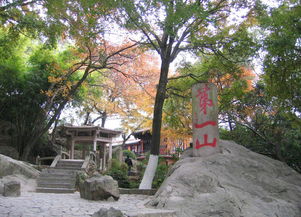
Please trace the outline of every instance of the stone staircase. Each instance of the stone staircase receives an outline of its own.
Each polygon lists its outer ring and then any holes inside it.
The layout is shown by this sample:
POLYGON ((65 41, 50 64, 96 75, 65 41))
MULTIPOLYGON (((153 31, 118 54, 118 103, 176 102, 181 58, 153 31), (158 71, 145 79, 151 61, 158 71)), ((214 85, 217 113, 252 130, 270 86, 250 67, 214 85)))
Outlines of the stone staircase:
POLYGON ((76 172, 81 170, 81 168, 84 162, 84 160, 59 160, 55 166, 56 167, 50 167, 42 170, 41 174, 37 181, 37 187, 36 191, 38 192, 51 193, 71 193, 75 192, 76 172))

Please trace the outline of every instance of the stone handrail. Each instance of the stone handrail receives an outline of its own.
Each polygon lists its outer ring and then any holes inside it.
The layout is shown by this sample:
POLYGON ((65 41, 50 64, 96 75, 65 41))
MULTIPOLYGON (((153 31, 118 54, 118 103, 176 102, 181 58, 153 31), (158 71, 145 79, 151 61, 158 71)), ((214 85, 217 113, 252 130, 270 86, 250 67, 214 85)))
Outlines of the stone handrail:
POLYGON ((64 159, 68 159, 69 158, 69 154, 66 152, 61 151, 60 154, 57 155, 54 159, 51 165, 49 166, 52 167, 56 167, 56 163, 57 164, 59 160, 64 159))
POLYGON ((55 167, 57 163, 61 158, 61 157, 60 153, 59 155, 57 155, 50 166, 51 167, 55 167))
POLYGON ((67 152, 61 151, 61 155, 60 153, 62 159, 69 159, 70 157, 70 156, 67 152))
POLYGON ((41 166, 42 165, 41 162, 45 160, 51 160, 55 159, 55 156, 45 157, 43 157, 37 156, 36 161, 36 165, 41 166))
POLYGON ((91 161, 96 164, 96 154, 94 152, 90 152, 89 155, 88 154, 85 158, 85 160, 81 168, 82 170, 86 170, 87 169, 89 164, 91 161))

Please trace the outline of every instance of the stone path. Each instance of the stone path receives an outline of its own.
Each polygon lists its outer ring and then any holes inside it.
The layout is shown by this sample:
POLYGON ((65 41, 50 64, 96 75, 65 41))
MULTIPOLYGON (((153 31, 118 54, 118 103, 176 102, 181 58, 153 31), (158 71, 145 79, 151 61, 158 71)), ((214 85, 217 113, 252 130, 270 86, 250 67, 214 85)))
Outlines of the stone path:
POLYGON ((78 192, 70 194, 39 193, 31 192, 22 192, 21 197, 6 197, 0 196, 0 216, 3 217, 69 217, 77 216, 84 217, 90 216, 101 208, 107 208, 114 207, 115 209, 119 209, 129 217, 173 217, 175 216, 173 211, 146 208, 144 205, 153 196, 141 195, 136 195, 122 194, 119 200, 115 202, 99 201, 92 201, 81 199, 78 192))

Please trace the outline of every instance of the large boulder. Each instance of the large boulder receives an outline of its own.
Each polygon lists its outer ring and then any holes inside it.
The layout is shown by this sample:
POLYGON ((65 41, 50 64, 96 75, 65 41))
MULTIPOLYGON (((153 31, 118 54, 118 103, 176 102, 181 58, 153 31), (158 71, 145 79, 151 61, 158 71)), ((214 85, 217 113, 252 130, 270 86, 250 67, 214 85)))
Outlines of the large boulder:
POLYGON ((222 153, 213 155, 208 157, 191 157, 191 150, 184 154, 184 158, 181 158, 172 168, 169 175, 148 205, 161 208, 173 209, 177 211, 177 215, 183 217, 242 217, 297 217, 301 216, 301 175, 283 163, 253 152, 241 146, 229 141, 221 141, 220 145, 223 151, 222 153))
POLYGON ((118 184, 119 183, 110 176, 96 175, 95 175, 90 178, 86 179, 83 183, 79 183, 80 193, 81 198, 92 200, 106 200, 111 197, 112 197, 116 200, 118 200, 120 196, 119 191, 118 184))
POLYGON ((36 178, 39 176, 40 172, 31 165, 31 164, 13 159, 4 155, 0 154, 0 166, 1 164, 0 171, 0 178, 5 176, 10 175, 20 174, 26 177, 31 178, 36 178))
POLYGON ((110 209, 102 208, 98 211, 93 214, 92 217, 125 217, 125 216, 121 211, 116 209, 112 207, 110 209))
POLYGON ((21 191, 24 192, 31 191, 35 191, 37 185, 36 180, 39 176, 40 172, 36 169, 30 164, 25 162, 15 160, 9 157, 0 154, 0 194, 3 194, 4 188, 4 183, 9 182, 19 182, 21 186, 21 191))

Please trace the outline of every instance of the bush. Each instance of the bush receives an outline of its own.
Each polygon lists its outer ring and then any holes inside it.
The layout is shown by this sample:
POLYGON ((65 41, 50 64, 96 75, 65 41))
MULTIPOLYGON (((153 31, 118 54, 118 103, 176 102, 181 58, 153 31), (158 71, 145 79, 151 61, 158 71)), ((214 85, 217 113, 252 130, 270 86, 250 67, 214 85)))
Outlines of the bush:
POLYGON ((105 174, 114 177, 112 178, 118 182, 118 186, 122 188, 129 188, 130 186, 129 180, 127 174, 128 168, 126 164, 125 163, 121 163, 117 160, 112 158, 111 169, 106 172, 105 174))
POLYGON ((167 165, 163 164, 159 164, 157 168, 156 172, 152 185, 153 188, 159 188, 163 182, 166 177, 167 173, 168 173, 168 169, 169 169, 167 165))
POLYGON ((129 150, 123 150, 123 156, 129 156, 129 158, 134 159, 136 159, 136 157, 135 153, 129 150))

